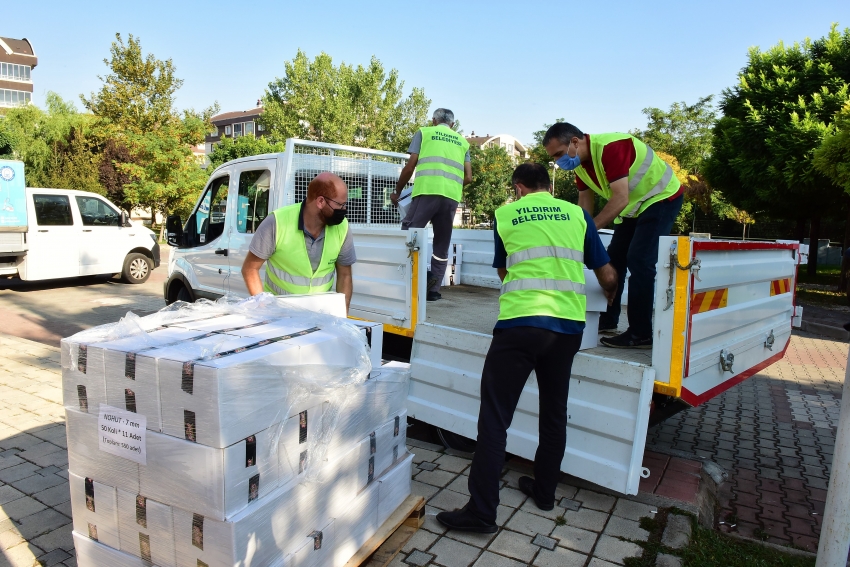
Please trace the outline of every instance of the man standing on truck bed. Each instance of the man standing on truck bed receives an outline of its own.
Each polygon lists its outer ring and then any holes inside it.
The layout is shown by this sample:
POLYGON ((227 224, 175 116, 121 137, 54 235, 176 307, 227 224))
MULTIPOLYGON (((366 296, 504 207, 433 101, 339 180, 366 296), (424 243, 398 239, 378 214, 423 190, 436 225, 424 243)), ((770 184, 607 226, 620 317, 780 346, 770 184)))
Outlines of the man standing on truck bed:
POLYGON ((401 193, 415 171, 416 175, 412 196, 412 202, 402 223, 402 231, 411 228, 424 228, 428 222, 432 223, 434 236, 430 270, 427 285, 427 301, 434 301, 441 298, 439 291, 447 267, 448 255, 455 213, 462 196, 462 187, 472 181, 472 173, 468 141, 453 130, 455 119, 452 110, 439 108, 433 113, 432 126, 421 128, 415 135, 408 149, 409 160, 402 170, 391 199, 395 205, 401 193))
POLYGON ((592 215, 594 211, 594 196, 588 188, 608 201, 593 221, 597 230, 615 222, 614 234, 608 248, 611 261, 619 276, 617 296, 599 320, 599 331, 616 331, 621 310, 621 299, 627 268, 629 272, 628 329, 620 335, 600 339, 603 345, 616 348, 652 348, 652 318, 659 237, 669 235, 672 225, 682 206, 683 198, 680 183, 669 166, 647 145, 631 135, 616 133, 587 135, 569 123, 561 122, 549 127, 543 139, 543 144, 549 154, 562 169, 575 171, 579 193, 578 204, 592 215))
POLYGON ((495 533, 500 476, 504 462, 507 432, 524 386, 532 370, 536 371, 539 394, 539 441, 534 464, 534 477, 519 478, 519 487, 541 510, 552 510, 566 444, 567 404, 572 361, 580 346, 585 323, 586 301, 583 265, 593 269, 610 303, 616 293, 617 277, 590 216, 578 206, 552 197, 548 170, 540 164, 526 163, 517 167, 511 179, 520 199, 496 209, 494 231, 495 245, 494 264, 502 281, 498 319, 482 373, 477 445, 468 480, 470 499, 463 509, 438 514, 436 519, 452 530, 495 533))
POLYGON ((347 309, 350 305, 353 288, 351 266, 357 261, 351 232, 346 218, 348 190, 343 180, 333 173, 325 172, 319 174, 309 183, 306 200, 301 203, 279 208, 261 222, 252 238, 247 255, 242 267, 242 274, 250 295, 256 295, 264 291, 279 295, 319 293, 331 291, 336 270, 336 291, 345 294, 347 309), (259 270, 267 260, 265 282, 261 282, 259 270))

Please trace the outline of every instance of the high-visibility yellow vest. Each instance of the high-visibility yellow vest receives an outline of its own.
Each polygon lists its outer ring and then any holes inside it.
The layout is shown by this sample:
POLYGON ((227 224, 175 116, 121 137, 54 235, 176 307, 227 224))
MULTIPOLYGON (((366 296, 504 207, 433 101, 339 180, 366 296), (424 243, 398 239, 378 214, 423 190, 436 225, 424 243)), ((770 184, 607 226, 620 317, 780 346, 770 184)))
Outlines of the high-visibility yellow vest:
POLYGON ((606 199, 610 199, 612 193, 602 165, 602 156, 605 144, 631 138, 636 152, 635 160, 630 166, 628 178, 629 202, 614 223, 621 223, 623 218, 634 218, 651 205, 674 195, 680 189, 680 182, 669 165, 656 155, 648 145, 629 134, 617 133, 593 134, 590 139, 590 154, 598 184, 592 180, 589 174, 581 165, 575 169, 576 175, 591 189, 606 199))
POLYGON ((499 320, 531 316, 547 316, 585 322, 586 301, 583 265, 586 224, 583 210, 576 205, 553 197, 547 192, 535 192, 496 210, 497 230, 507 253, 507 274, 501 286, 499 320))
POLYGON ((462 191, 464 175, 464 160, 469 147, 469 142, 461 135, 455 132, 445 125, 421 128, 422 142, 415 171, 415 178, 412 196, 416 197, 420 195, 441 195, 460 202, 462 198, 462 191))
POLYGON ((307 252, 304 232, 298 228, 301 204, 293 204, 273 211, 276 224, 276 250, 267 260, 264 284, 264 291, 278 295, 318 293, 330 291, 333 284, 335 266, 349 227, 347 219, 337 226, 326 226, 322 256, 318 267, 314 272, 307 252))

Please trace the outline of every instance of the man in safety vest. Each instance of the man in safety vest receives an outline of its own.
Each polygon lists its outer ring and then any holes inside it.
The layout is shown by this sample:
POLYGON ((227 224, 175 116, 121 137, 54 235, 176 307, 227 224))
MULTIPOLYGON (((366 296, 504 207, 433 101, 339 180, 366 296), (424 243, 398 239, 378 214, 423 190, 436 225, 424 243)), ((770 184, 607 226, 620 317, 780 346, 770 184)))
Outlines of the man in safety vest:
POLYGON ((462 196, 462 187, 472 181, 472 173, 468 140, 453 130, 455 119, 452 110, 439 108, 433 113, 432 126, 421 128, 414 137, 408 149, 409 160, 402 170, 391 199, 394 204, 416 170, 416 174, 412 196, 412 202, 402 223, 402 231, 411 228, 424 228, 428 222, 432 222, 434 237, 430 272, 428 276, 427 301, 434 301, 441 298, 439 291, 447 267, 448 253, 455 213, 462 196))
POLYGON ((578 204, 590 214, 594 213, 594 191, 608 201, 593 221, 597 229, 606 228, 612 221, 616 227, 607 252, 620 278, 617 295, 605 314, 600 317, 599 331, 616 331, 621 310, 621 300, 627 268, 630 273, 627 311, 629 327, 623 334, 600 339, 603 345, 618 348, 652 348, 652 318, 659 237, 668 235, 684 201, 680 184, 671 167, 655 154, 649 146, 631 135, 618 133, 587 135, 569 123, 562 122, 552 125, 544 135, 543 146, 561 169, 575 171, 579 193, 578 204))
POLYGON ((319 174, 309 183, 305 202, 279 208, 261 222, 252 238, 242 269, 243 278, 251 295, 268 292, 278 295, 319 293, 332 290, 336 271, 336 291, 345 294, 347 309, 350 305, 353 288, 351 266, 357 261, 353 241, 346 217, 348 190, 343 180, 335 174, 325 172, 319 174), (264 282, 260 277, 260 268, 267 262, 264 282))
POLYGON ((504 463, 507 432, 524 386, 532 370, 536 371, 539 394, 539 442, 534 464, 534 477, 520 477, 518 486, 541 510, 552 510, 566 444, 567 406, 571 366, 582 340, 586 307, 584 265, 593 270, 610 302, 616 293, 617 277, 590 216, 576 205, 554 198, 549 192, 551 186, 547 168, 535 163, 525 163, 516 168, 511 179, 519 199, 496 210, 494 264, 502 281, 498 319, 482 373, 477 445, 468 479, 469 501, 463 509, 437 514, 437 520, 450 529, 488 533, 495 532, 501 473, 504 463))

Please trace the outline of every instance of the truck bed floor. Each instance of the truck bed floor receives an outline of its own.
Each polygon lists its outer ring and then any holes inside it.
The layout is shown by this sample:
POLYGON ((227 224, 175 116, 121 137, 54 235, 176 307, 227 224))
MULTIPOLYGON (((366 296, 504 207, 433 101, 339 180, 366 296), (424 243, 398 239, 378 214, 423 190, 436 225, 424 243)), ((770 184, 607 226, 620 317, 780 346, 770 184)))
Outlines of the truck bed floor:
MULTIPOLYGON (((428 302, 426 308, 426 321, 433 324, 491 335, 498 316, 499 308, 498 304, 499 290, 488 288, 464 285, 446 286, 441 289, 442 299, 434 302, 428 302)), ((581 351, 582 353, 628 361, 651 367, 651 350, 631 349, 616 349, 600 346, 581 351)), ((627 329, 627 317, 624 309, 620 321, 620 333, 627 329)))

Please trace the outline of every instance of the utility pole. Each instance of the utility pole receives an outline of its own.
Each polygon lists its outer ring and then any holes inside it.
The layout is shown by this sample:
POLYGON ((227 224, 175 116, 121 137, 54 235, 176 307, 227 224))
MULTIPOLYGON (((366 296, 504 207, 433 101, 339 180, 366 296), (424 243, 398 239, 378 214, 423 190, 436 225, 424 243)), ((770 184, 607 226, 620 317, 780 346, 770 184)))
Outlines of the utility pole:
POLYGON ((816 563, 816 567, 845 567, 850 549, 850 355, 848 355, 848 363, 842 395, 840 415, 836 438, 836 442, 828 488, 823 524, 820 536, 816 563))

